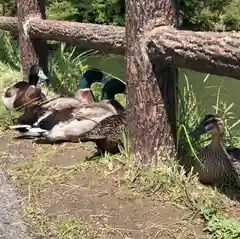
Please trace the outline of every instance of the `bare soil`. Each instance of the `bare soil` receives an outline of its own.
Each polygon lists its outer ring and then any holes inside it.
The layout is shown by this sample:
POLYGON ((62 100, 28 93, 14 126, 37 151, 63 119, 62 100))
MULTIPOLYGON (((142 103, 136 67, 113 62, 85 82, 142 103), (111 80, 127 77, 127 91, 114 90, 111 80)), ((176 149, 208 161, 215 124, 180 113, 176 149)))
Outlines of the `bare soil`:
POLYGON ((30 140, 16 140, 11 133, 6 133, 0 139, 0 159, 1 165, 9 175, 9 179, 16 187, 23 200, 22 214, 32 233, 32 238, 99 238, 124 239, 173 238, 183 239, 192 238, 208 238, 203 232, 203 222, 198 216, 194 216, 192 211, 188 207, 176 205, 160 195, 148 195, 131 188, 119 180, 118 172, 111 172, 96 162, 84 164, 85 159, 95 153, 94 145, 89 143, 79 144, 65 143, 61 145, 41 145, 34 143, 30 140), (36 157, 46 160, 40 166, 36 166, 36 157))

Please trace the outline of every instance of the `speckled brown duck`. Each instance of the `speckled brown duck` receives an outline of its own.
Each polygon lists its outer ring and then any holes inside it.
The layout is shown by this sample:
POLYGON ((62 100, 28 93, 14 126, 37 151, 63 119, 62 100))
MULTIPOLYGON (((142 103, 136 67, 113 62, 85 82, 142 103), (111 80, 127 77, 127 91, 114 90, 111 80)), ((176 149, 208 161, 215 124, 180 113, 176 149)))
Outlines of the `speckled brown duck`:
POLYGON ((91 141, 96 143, 99 152, 106 152, 106 151, 114 154, 119 152, 119 145, 122 145, 122 137, 124 132, 126 132, 126 121, 128 113, 127 109, 122 111, 118 113, 120 114, 110 116, 104 119, 100 122, 92 129, 86 133, 80 136, 81 140, 91 141))
POLYGON ((211 135, 211 142, 205 147, 201 150, 198 156, 200 161, 194 159, 194 168, 199 175, 199 179, 202 183, 207 184, 233 184, 239 187, 240 185, 240 148, 225 148, 223 145, 222 138, 223 124, 221 119, 217 116, 208 114, 204 118, 200 123, 197 128, 188 134, 193 137, 206 133, 211 135))

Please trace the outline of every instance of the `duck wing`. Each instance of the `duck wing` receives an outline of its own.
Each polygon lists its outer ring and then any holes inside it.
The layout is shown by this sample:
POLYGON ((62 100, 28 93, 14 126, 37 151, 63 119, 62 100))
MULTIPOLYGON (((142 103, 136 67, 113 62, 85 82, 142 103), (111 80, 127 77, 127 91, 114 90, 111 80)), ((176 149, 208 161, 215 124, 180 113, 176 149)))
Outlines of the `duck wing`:
POLYGON ((227 150, 226 148, 227 156, 227 157, 230 163, 232 169, 233 175, 239 187, 240 187, 240 149, 238 148, 228 148, 227 150))
POLYGON ((63 109, 52 112, 38 122, 39 123, 34 126, 46 130, 50 130, 56 125, 62 122, 72 121, 71 120, 73 119, 72 110, 74 109, 68 108, 67 109, 63 109))
POLYGON ((111 138, 112 141, 118 141, 121 136, 123 130, 124 130, 126 123, 126 117, 123 115, 113 115, 104 119, 100 122, 92 129, 83 135, 81 136, 85 139, 93 139, 91 140, 98 139, 111 138))
POLYGON ((116 109, 115 111, 112 107, 105 104, 97 103, 92 104, 82 105, 82 106, 78 108, 74 108, 72 111, 73 118, 78 120, 82 120, 83 118, 99 122, 105 118, 109 116, 117 114, 116 109))
POLYGON ((60 97, 51 100, 41 105, 43 109, 55 111, 60 110, 67 108, 76 108, 81 106, 82 104, 82 102, 77 99, 69 97, 60 97))

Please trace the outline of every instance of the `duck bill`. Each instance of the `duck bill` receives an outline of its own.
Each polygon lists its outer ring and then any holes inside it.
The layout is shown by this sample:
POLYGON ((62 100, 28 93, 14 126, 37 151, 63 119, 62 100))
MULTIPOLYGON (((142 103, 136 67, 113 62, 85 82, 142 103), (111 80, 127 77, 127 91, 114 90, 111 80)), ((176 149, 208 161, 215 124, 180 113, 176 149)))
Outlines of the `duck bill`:
POLYGON ((44 74, 43 70, 39 70, 38 75, 38 77, 42 79, 42 80, 46 80, 49 78, 44 74))
POLYGON ((200 136, 205 133, 205 129, 203 125, 201 125, 197 127, 189 132, 188 135, 191 137, 196 137, 200 136))

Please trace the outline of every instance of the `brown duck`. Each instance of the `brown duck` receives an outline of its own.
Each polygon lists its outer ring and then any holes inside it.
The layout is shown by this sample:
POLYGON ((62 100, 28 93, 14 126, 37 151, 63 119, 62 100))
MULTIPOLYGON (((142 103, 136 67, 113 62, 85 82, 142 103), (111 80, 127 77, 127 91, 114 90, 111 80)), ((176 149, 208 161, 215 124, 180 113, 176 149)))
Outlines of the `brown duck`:
POLYGON ((194 159, 194 167, 199 176, 200 181, 205 184, 226 184, 233 183, 238 186, 240 186, 240 149, 236 148, 224 148, 222 140, 222 133, 223 125, 222 120, 218 117, 210 114, 205 116, 196 129, 188 134, 193 137, 206 133, 211 135, 211 142, 205 147, 201 150, 198 156, 200 161, 194 159))
POLYGON ((19 110, 23 108, 27 107, 31 105, 37 101, 37 102, 45 100, 46 97, 40 88, 36 87, 36 86, 41 78, 44 81, 48 79, 48 78, 44 73, 41 67, 37 65, 33 65, 30 70, 29 75, 28 82, 26 81, 20 81, 16 83, 10 87, 6 90, 3 96, 3 102, 6 108, 11 109, 19 110))
POLYGON ((80 139, 85 141, 91 141, 95 142, 99 151, 104 152, 106 151, 114 154, 119 152, 119 147, 122 143, 122 138, 124 131, 125 133, 126 128, 127 110, 123 110, 116 115, 114 115, 110 116, 104 119, 100 122, 93 128, 91 130, 80 136, 80 139))

